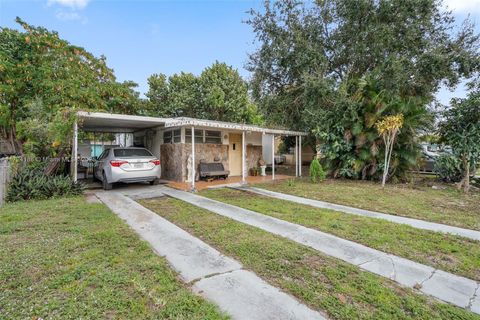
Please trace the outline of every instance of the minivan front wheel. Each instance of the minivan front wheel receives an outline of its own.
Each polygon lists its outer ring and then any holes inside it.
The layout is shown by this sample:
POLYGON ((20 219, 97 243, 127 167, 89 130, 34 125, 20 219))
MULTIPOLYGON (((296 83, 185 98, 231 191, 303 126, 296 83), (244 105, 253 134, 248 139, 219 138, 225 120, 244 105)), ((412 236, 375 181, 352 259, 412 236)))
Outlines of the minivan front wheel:
POLYGON ((112 183, 108 183, 107 178, 105 172, 103 172, 102 177, 103 178, 102 181, 103 189, 106 190, 111 190, 112 188, 112 183))

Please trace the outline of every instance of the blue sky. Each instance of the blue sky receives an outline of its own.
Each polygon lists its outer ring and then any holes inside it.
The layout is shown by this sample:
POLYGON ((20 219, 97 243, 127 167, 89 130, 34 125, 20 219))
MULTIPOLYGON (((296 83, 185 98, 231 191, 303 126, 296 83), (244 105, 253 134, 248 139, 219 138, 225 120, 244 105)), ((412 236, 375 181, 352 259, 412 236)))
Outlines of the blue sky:
MULTIPOLYGON (((49 29, 58 31, 61 37, 76 45, 81 46, 98 56, 104 54, 110 67, 114 69, 118 80, 133 80, 139 84, 138 90, 143 93, 148 89, 146 79, 153 73, 164 73, 168 75, 182 71, 197 74, 216 60, 228 63, 239 70, 242 76, 248 79, 250 74, 244 69, 248 53, 254 50, 254 35, 250 27, 242 22, 249 17, 246 11, 252 8, 261 9, 262 5, 261 1, 163 1, 63 0, 0 0, 0 26, 18 28, 14 21, 17 15, 30 24, 43 26, 49 29)), ((480 31, 480 0, 447 0, 449 6, 462 21, 469 13, 480 31)), ((441 101, 446 102, 453 96, 464 96, 464 89, 460 86, 454 93, 442 89, 438 96, 441 101)))

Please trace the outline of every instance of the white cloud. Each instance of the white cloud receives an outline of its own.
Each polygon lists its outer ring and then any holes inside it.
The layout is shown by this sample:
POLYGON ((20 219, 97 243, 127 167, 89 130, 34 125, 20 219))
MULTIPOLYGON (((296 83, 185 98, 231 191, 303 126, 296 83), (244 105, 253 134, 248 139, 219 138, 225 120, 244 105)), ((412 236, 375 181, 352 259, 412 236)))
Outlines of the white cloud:
POLYGON ((448 9, 453 11, 457 13, 470 13, 474 14, 476 13, 480 13, 480 0, 444 0, 444 4, 448 9))
POLYGON ((61 20, 62 21, 81 21, 82 23, 86 23, 86 18, 79 14, 79 13, 72 11, 68 12, 63 10, 58 10, 55 15, 57 19, 61 20))
POLYGON ((47 3, 48 6, 56 5, 61 6, 66 8, 57 8, 55 13, 55 17, 59 20, 64 21, 78 21, 83 24, 87 23, 88 20, 81 12, 88 4, 91 0, 48 0, 47 3))
POLYGON ((58 4, 64 6, 69 7, 73 9, 82 9, 86 7, 90 1, 91 0, 48 0, 48 5, 58 4))

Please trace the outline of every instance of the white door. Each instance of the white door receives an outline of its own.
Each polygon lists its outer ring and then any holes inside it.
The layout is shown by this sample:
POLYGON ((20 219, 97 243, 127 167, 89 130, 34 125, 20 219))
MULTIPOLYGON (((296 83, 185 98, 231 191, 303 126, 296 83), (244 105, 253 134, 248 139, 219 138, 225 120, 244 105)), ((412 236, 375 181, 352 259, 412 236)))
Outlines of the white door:
POLYGON ((228 154, 229 164, 230 176, 242 176, 242 134, 229 134, 229 149, 228 154))

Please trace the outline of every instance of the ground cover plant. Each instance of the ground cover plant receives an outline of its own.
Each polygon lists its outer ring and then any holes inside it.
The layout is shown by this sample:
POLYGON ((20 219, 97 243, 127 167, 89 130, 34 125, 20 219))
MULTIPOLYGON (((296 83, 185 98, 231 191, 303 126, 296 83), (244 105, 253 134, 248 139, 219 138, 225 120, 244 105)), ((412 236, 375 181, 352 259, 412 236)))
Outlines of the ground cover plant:
POLYGON ((42 199, 46 199, 54 197, 78 195, 83 194, 84 187, 79 181, 73 181, 71 177, 62 175, 50 176, 46 175, 41 168, 33 168, 25 167, 16 172, 8 185, 6 200, 12 202, 21 200, 42 199))
POLYGON ((142 204, 226 254, 239 260, 245 268, 253 271, 271 284, 294 296, 314 309, 326 312, 330 319, 479 319, 480 317, 470 312, 435 300, 413 292, 413 290, 399 287, 392 282, 343 262, 323 255, 312 249, 289 240, 279 237, 257 228, 243 224, 196 207, 178 200, 166 198, 140 200, 142 204))
POLYGON ((125 224, 102 204, 87 204, 82 197, 68 197, 60 199, 20 202, 6 205, 0 209, 0 318, 7 319, 169 319, 225 319, 216 308, 191 292, 167 265, 166 261, 160 257, 125 224))
POLYGON ((435 182, 435 189, 429 184, 391 184, 382 189, 380 185, 367 181, 337 180, 327 180, 314 186, 306 179, 296 179, 294 184, 279 180, 271 182, 254 185, 274 191, 282 192, 308 198, 319 200, 397 215, 409 217, 471 229, 480 230, 480 193, 476 192, 466 195, 451 187, 435 182))

